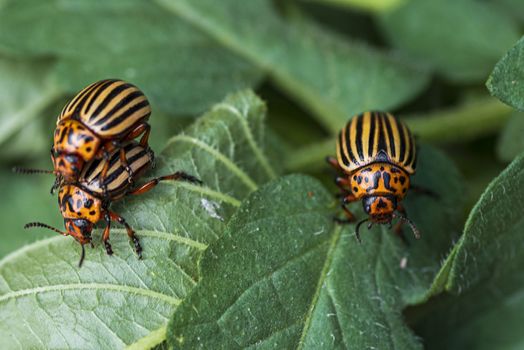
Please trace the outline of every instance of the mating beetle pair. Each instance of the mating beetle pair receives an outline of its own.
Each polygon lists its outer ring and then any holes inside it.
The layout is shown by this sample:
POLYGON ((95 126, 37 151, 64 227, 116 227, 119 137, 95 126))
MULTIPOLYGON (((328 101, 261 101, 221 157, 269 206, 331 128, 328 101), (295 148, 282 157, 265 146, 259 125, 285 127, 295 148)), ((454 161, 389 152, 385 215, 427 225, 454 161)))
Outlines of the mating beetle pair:
POLYGON ((16 169, 22 173, 51 173, 57 176, 51 192, 58 188, 59 192, 58 200, 61 213, 64 218, 65 232, 39 222, 28 223, 25 227, 45 227, 61 234, 73 236, 82 246, 81 265, 85 255, 84 245, 91 242, 91 233, 95 224, 102 219, 107 223, 102 237, 107 254, 113 254, 109 239, 111 221, 116 221, 125 226, 129 237, 133 242, 137 255, 141 257, 142 248, 133 230, 121 216, 109 209, 110 203, 128 195, 135 195, 147 192, 163 180, 183 180, 200 183, 198 179, 184 173, 180 172, 152 179, 141 186, 135 188, 134 183, 143 173, 154 166, 154 155, 147 144, 150 130, 150 126, 146 122, 151 113, 149 102, 143 93, 133 85, 119 80, 103 80, 92 84, 80 91, 64 108, 58 118, 51 155, 54 167, 53 171, 33 169, 16 169), (142 134, 140 142, 132 141, 142 134))
POLYGON ((342 207, 347 219, 343 220, 336 219, 339 223, 353 222, 356 218, 345 205, 361 200, 365 211, 369 217, 358 222, 356 226, 356 239, 361 242, 359 230, 362 224, 369 221, 368 229, 374 224, 390 224, 394 218, 400 219, 395 228, 396 233, 401 236, 401 225, 406 222, 411 228, 416 239, 420 237, 419 231, 413 222, 407 218, 406 212, 401 202, 410 188, 410 176, 415 174, 416 169, 417 153, 414 137, 406 126, 391 114, 382 112, 366 112, 352 118, 340 132, 337 141, 337 158, 328 157, 328 162, 336 169, 344 175, 336 178, 336 184, 341 189, 342 207))
MULTIPOLYGON (((124 218, 117 213, 109 209, 110 204, 128 195, 138 195, 147 192, 156 186, 162 180, 183 180, 196 183, 201 183, 198 179, 181 172, 155 178, 136 188, 129 182, 125 167, 120 157, 121 150, 115 150, 110 156, 108 162, 110 166, 105 178, 101 177, 105 164, 105 160, 95 160, 87 164, 81 172, 77 181, 71 184, 65 183, 60 186, 58 198, 58 202, 61 213, 64 218, 65 232, 39 222, 28 223, 25 227, 45 227, 66 236, 71 235, 82 245, 82 253, 79 265, 82 264, 85 254, 84 245, 91 243, 91 233, 95 224, 103 219, 106 223, 102 238, 107 254, 111 255, 113 252, 109 241, 111 221, 116 221, 125 226, 128 235, 134 245, 137 255, 141 258, 142 249, 133 229, 127 223, 124 218)), ((127 161, 126 166, 132 170, 133 180, 137 180, 143 173, 152 167, 154 160, 153 153, 136 142, 132 141, 122 145, 127 161)))

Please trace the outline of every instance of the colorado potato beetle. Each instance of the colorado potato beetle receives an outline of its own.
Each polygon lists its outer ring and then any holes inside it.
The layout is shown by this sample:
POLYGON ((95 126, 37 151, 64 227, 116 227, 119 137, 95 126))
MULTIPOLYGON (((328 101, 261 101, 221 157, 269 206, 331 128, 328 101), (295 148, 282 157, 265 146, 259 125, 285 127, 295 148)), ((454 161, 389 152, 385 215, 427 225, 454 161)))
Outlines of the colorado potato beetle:
MULTIPOLYGON (((138 195, 147 192, 156 186, 160 181, 169 180, 182 180, 197 183, 202 183, 198 179, 183 172, 176 172, 172 174, 155 178, 138 187, 131 185, 124 165, 120 157, 120 150, 115 150, 110 156, 108 162, 110 166, 104 179, 101 175, 105 166, 103 160, 93 160, 85 166, 78 181, 73 183, 64 183, 59 187, 58 202, 61 213, 64 219, 65 232, 39 222, 26 223, 25 228, 34 227, 42 227, 47 228, 66 236, 72 236, 81 244, 82 250, 79 267, 82 263, 85 255, 84 245, 90 243, 92 239, 91 234, 95 224, 103 219, 106 225, 103 232, 102 238, 107 254, 111 255, 113 252, 109 241, 111 221, 116 221, 125 227, 128 235, 134 245, 137 256, 141 258, 142 249, 133 229, 127 223, 123 217, 109 209, 111 203, 122 198, 127 195, 138 195), (104 186, 107 190, 103 190, 104 186)), ((149 149, 133 141, 122 145, 127 159, 127 166, 131 168, 135 181, 144 172, 152 166, 154 158, 153 154, 149 149)))
MULTIPOLYGON (((96 158, 99 159, 103 157, 107 160, 110 152, 120 148, 120 144, 128 140, 132 140, 141 135, 140 145, 146 148, 150 131, 150 127, 147 121, 151 113, 150 105, 146 97, 136 86, 118 79, 109 79, 96 82, 83 89, 69 102, 64 107, 58 118, 51 155, 57 180, 53 188, 58 187, 62 177, 67 183, 76 180, 83 168, 84 164, 96 158)), ((127 165, 124 149, 120 153, 122 165, 129 174, 128 180, 133 180, 132 168, 127 165)), ((106 163, 100 177, 106 177, 107 165, 106 163)))
POLYGON ((411 228, 415 237, 420 238, 419 232, 414 223, 407 218, 406 212, 401 202, 405 197, 410 186, 410 176, 416 172, 417 151, 414 138, 407 126, 391 114, 382 112, 366 112, 352 117, 339 134, 336 147, 337 158, 328 157, 328 162, 344 175, 336 178, 336 183, 342 192, 342 208, 347 216, 347 220, 338 220, 344 222, 354 221, 355 217, 345 205, 361 200, 365 211, 370 216, 356 224, 356 238, 360 242, 359 228, 364 223, 369 221, 368 228, 375 224, 390 224, 395 217, 399 219, 395 231, 400 235, 401 224, 407 223, 411 228))

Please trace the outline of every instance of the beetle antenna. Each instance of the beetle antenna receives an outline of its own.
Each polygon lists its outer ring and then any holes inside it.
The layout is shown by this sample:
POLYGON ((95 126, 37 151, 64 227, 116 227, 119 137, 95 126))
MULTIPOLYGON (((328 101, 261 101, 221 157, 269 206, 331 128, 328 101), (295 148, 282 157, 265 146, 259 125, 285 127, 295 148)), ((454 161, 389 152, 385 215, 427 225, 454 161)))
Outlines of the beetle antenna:
POLYGON ((49 225, 39 222, 31 222, 24 225, 24 229, 26 229, 36 227, 41 227, 46 228, 53 231, 65 236, 69 235, 65 232, 59 230, 49 225))
POLYGON ((418 229, 414 223, 411 220, 404 216, 393 213, 392 216, 395 218, 397 218, 403 222, 408 224, 412 230, 413 233, 416 239, 419 239, 420 237, 420 233, 418 229))
POLYGON ((366 218, 357 223, 355 231, 355 234, 358 242, 361 243, 360 232, 360 226, 364 223, 370 220, 368 219, 370 218, 366 218))
POLYGON ((81 255, 78 265, 79 268, 81 268, 83 262, 85 257, 85 249, 83 244, 81 244, 81 255))
POLYGON ((26 168, 18 167, 14 167, 13 166, 12 171, 19 174, 56 174, 55 171, 51 170, 40 169, 26 168))

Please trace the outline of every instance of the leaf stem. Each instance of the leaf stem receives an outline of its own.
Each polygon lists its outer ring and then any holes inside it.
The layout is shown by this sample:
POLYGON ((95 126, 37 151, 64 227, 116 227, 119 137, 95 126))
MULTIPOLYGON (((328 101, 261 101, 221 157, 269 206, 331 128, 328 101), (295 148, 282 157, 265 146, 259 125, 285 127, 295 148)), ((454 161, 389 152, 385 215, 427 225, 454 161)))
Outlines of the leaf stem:
MULTIPOLYGON (((410 116, 403 119, 418 138, 420 140, 431 143, 452 143, 465 142, 496 131, 506 122, 512 112, 512 108, 491 97, 484 97, 451 109, 441 110, 423 115, 410 116)), ((327 155, 335 155, 335 137, 306 146, 290 154, 285 162, 287 171, 316 170, 320 169, 325 166, 324 159, 327 155)))
POLYGON ((387 10, 390 10, 403 4, 406 0, 340 0, 307 0, 307 2, 316 2, 316 3, 348 8, 349 9, 358 9, 367 11, 371 13, 376 13, 383 12, 387 10))

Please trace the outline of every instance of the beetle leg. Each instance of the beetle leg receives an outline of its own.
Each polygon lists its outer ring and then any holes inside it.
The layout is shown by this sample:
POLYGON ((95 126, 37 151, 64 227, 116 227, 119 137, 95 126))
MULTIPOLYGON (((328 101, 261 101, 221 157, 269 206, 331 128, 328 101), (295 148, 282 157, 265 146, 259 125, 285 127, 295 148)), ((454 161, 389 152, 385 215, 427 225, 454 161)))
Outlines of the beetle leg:
POLYGON ((106 227, 104 229, 102 238, 106 251, 107 255, 112 255, 113 253, 111 245, 109 242, 110 233, 111 219, 111 218, 108 212, 106 211, 104 215, 106 223, 106 227))
POLYGON ((137 188, 129 192, 128 194, 137 195, 145 193, 149 191, 157 185, 160 181, 169 180, 183 180, 194 183, 201 184, 203 182, 194 177, 183 172, 176 172, 176 173, 169 175, 154 178, 137 188))
POLYGON ((336 158, 331 156, 327 156, 329 157, 326 157, 326 162, 328 162, 334 169, 338 171, 342 171, 341 167, 340 167, 336 158))
POLYGON ((335 180, 335 184, 340 188, 343 190, 345 190, 350 187, 350 182, 347 178, 343 177, 336 177, 335 180))
POLYGON ((427 188, 420 186, 415 185, 411 185, 410 188, 411 191, 415 193, 425 195, 431 197, 435 199, 439 199, 440 197, 437 193, 428 188, 427 188))
POLYGON ((124 148, 120 148, 120 160, 122 164, 129 176, 128 177, 128 183, 132 186, 134 186, 134 173, 130 166, 129 166, 124 148))
POLYGON ((139 259, 143 258, 142 257, 142 248, 139 241, 138 237, 136 236, 134 231, 125 220, 125 219, 116 213, 111 211, 109 211, 110 219, 118 222, 122 225, 125 226, 128 236, 132 241, 134 245, 134 247, 139 259))
POLYGON ((104 157, 105 161, 104 160, 104 165, 100 174, 100 178, 99 182, 102 188, 104 198, 107 198, 107 185, 105 181, 106 176, 109 169, 110 164, 108 155, 106 159, 106 153, 104 153, 104 157))
POLYGON ((139 136, 139 135, 143 134, 139 142, 140 146, 145 147, 149 146, 148 145, 148 140, 150 132, 151 127, 150 126, 147 122, 143 122, 136 127, 125 137, 124 141, 132 140, 139 136))
POLYGON ((351 193, 350 193, 343 198, 342 202, 341 207, 343 210, 346 217, 346 219, 341 219, 336 217, 335 216, 334 221, 340 224, 346 224, 354 222, 356 219, 355 215, 345 206, 350 203, 359 200, 355 198, 355 196, 351 193))

